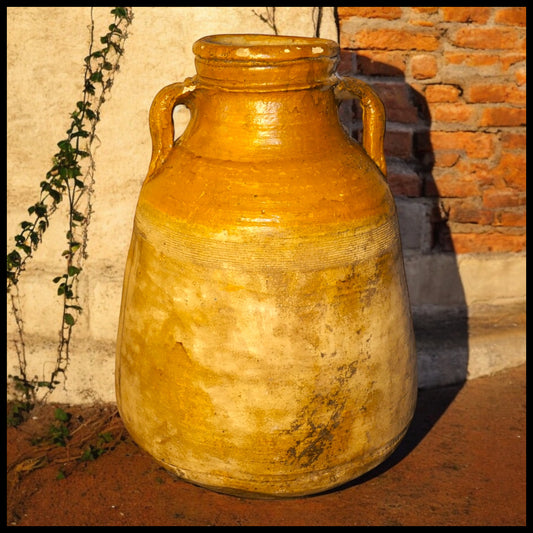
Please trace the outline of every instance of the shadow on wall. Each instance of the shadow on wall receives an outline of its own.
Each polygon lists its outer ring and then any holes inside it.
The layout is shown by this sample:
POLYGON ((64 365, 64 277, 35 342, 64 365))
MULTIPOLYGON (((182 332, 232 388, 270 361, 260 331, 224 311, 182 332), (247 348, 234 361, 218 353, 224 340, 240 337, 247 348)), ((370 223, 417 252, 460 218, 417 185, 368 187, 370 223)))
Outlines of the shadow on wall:
MULTIPOLYGON (((419 378, 419 391, 416 411, 408 432, 394 453, 383 464, 349 484, 353 485, 363 483, 381 474, 403 459, 422 441, 456 397, 467 378, 469 346, 468 339, 468 313, 462 283, 446 220, 441 214, 438 191, 434 184, 433 173, 435 158, 430 139, 431 119, 426 99, 405 81, 404 73, 394 67, 357 56, 356 52, 343 50, 343 60, 338 73, 343 76, 353 76, 371 85, 380 96, 385 106, 387 125, 385 148, 388 172, 387 179, 397 203, 403 249, 410 295, 416 341, 419 378)), ((341 103, 340 116, 343 124, 354 138, 361 141, 362 117, 360 106, 355 102, 341 103)))

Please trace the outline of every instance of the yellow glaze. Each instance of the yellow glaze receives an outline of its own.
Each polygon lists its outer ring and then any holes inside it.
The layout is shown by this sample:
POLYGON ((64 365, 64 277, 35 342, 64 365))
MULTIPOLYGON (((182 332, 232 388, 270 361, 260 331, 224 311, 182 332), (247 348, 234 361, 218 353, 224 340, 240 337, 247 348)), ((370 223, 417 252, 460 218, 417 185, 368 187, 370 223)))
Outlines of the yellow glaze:
POLYGON ((194 44, 197 76, 163 88, 154 100, 149 116, 153 151, 147 178, 140 192, 125 274, 116 357, 116 392, 121 418, 134 440, 163 466, 187 481, 219 491, 248 497, 279 498, 313 494, 338 486, 367 472, 391 454, 405 433, 415 409, 417 383, 414 339, 394 201, 384 177, 383 137, 385 125, 383 106, 371 88, 357 80, 335 75, 339 52, 336 42, 321 39, 259 35, 221 35, 205 37, 194 44), (339 122, 337 107, 341 98, 358 98, 363 108, 363 147, 350 138, 339 122), (192 113, 185 133, 175 141, 171 110, 185 104, 192 113))

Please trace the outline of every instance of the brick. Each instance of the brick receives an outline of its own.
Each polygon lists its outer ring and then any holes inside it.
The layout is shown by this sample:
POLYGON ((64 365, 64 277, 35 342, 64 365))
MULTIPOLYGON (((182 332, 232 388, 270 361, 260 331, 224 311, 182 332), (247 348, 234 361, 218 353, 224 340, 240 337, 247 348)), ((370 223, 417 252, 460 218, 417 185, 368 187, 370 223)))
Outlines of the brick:
POLYGON ((382 100, 385 107, 387 121, 397 122, 406 124, 409 123, 416 123, 418 120, 418 111, 410 97, 410 88, 405 82, 377 82, 372 85, 382 100))
POLYGON ((459 153, 456 151, 435 151, 433 155, 434 157, 434 167, 441 167, 448 168, 454 166, 458 161, 460 157, 459 153))
POLYGON ((500 107, 492 107, 483 110, 479 125, 482 126, 526 126, 526 109, 516 108, 508 106, 502 106, 500 107))
POLYGON ((434 150, 440 150, 453 149, 463 151, 470 157, 479 158, 490 158, 493 154, 498 140, 496 134, 480 132, 452 132, 430 131, 430 141, 434 150))
POLYGON ((513 189, 526 192, 526 153, 514 153, 504 152, 501 156, 499 164, 492 170, 492 174, 496 177, 502 178, 507 186, 513 189))
POLYGON ((432 78, 436 76, 438 72, 438 66, 436 57, 430 54, 422 54, 420 55, 416 55, 411 58, 410 63, 411 76, 415 79, 428 79, 432 78))
POLYGON ((505 28, 462 27, 449 36, 450 43, 456 46, 467 48, 490 50, 503 50, 516 49, 523 44, 524 39, 520 37, 515 29, 505 28))
POLYGON ((373 30, 363 30, 347 35, 341 33, 341 46, 346 48, 365 49, 398 50, 406 50, 433 51, 439 48, 439 38, 437 33, 428 31, 424 32, 421 31, 415 32, 403 30, 385 29, 375 29, 373 30))
POLYGON ((425 14, 433 14, 438 12, 439 8, 437 7, 410 7, 411 11, 418 13, 425 14))
POLYGON ((505 103, 518 105, 526 103, 526 91, 520 89, 513 84, 509 83, 496 83, 484 82, 471 84, 465 88, 464 95, 467 102, 474 103, 505 103))
POLYGON ((429 139, 430 133, 428 129, 418 129, 413 132, 413 153, 422 170, 428 172, 433 169, 435 161, 435 155, 429 139))
POLYGON ((511 210, 501 210, 495 213, 494 220, 492 224, 493 226, 512 227, 521 227, 526 228, 527 223, 526 218, 526 206, 522 206, 520 207, 516 207, 511 210))
POLYGON ((494 21, 499 24, 518 26, 526 27, 526 7, 511 7, 505 8, 499 7, 501 8, 497 8, 496 7, 497 11, 494 17, 494 21))
POLYGON ((499 61, 501 65, 502 71, 505 73, 512 67, 521 63, 524 63, 524 68, 525 70, 526 53, 503 53, 499 55, 499 61))
POLYGON ((458 103, 431 103, 429 106, 430 113, 433 121, 453 124, 454 123, 459 123, 466 124, 470 123, 474 114, 474 109, 471 105, 458 103))
POLYGON ((413 143, 413 132, 409 130, 393 130, 389 128, 386 131, 384 141, 384 150, 386 155, 389 156, 398 157, 404 159, 410 159, 413 155, 412 151, 413 143))
POLYGON ((438 84, 433 85, 428 85, 425 89, 424 93, 427 103, 445 102, 450 103, 457 102, 462 92, 460 88, 454 85, 438 84))
POLYGON ((501 145, 503 150, 526 149, 526 133, 503 132, 501 136, 501 145))
POLYGON ((353 51, 341 49, 340 54, 340 59, 339 63, 337 67, 337 72, 342 75, 343 74, 345 75, 354 73, 356 70, 356 55, 353 51))
POLYGON ((431 133, 429 130, 429 125, 424 125, 426 126, 422 129, 415 130, 413 137, 413 147, 414 153, 420 157, 420 155, 429 152, 433 153, 434 149, 433 145, 431 141, 431 133))
POLYGON ((461 175, 476 181, 480 187, 492 186, 499 187, 505 187, 505 182, 502 180, 498 180, 493 171, 493 164, 492 159, 487 159, 479 160, 466 157, 461 157, 455 166, 455 170, 461 175))
POLYGON ((515 80, 518 85, 525 85, 527 80, 526 73, 526 67, 521 67, 515 71, 515 80))
POLYGON ((435 185, 437 196, 449 198, 462 198, 480 195, 481 192, 477 181, 470 176, 462 176, 460 173, 452 171, 437 171, 433 173, 433 181, 435 185))
POLYGON ((445 64, 462 65, 469 67, 485 67, 497 65, 500 61, 500 57, 494 53, 476 52, 444 52, 444 60, 445 64))
POLYGON ((475 23, 482 24, 488 21, 491 13, 490 7, 441 7, 442 19, 446 22, 450 22, 475 23))
POLYGON ((499 252, 519 252, 526 249, 526 235, 517 235, 491 232, 489 233, 452 233, 451 238, 455 253, 476 253, 499 252))
POLYGON ((371 76, 404 76, 406 69, 406 65, 407 61, 405 53, 401 52, 375 51, 365 51, 358 51, 356 63, 358 73, 371 76))
POLYGON ((495 214, 489 209, 483 207, 479 198, 466 198, 468 199, 455 200, 457 199, 449 200, 445 203, 448 214, 448 218, 450 222, 463 223, 471 223, 483 225, 490 225, 492 222, 495 214))
POLYGON ((406 165, 389 165, 387 176, 387 181, 394 196, 416 197, 420 197, 422 193, 422 180, 420 176, 406 165))
POLYGON ((401 7, 339 7, 337 9, 338 17, 341 19, 354 16, 369 18, 381 18, 391 20, 401 18, 402 14, 402 10, 401 7))
POLYGON ((501 208, 516 207, 525 205, 526 199, 525 193, 519 192, 513 189, 488 189, 483 191, 482 198, 484 206, 490 208, 501 208))

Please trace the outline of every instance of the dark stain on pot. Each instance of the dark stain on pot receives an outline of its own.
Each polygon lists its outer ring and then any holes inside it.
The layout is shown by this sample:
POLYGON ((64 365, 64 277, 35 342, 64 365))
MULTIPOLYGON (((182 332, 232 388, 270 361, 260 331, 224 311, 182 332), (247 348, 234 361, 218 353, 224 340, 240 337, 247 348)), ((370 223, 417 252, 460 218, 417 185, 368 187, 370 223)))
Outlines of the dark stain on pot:
POLYGON ((303 432, 305 437, 297 441, 295 445, 287 450, 287 455, 291 463, 296 463, 302 467, 307 467, 316 462, 331 445, 335 435, 335 431, 341 423, 342 415, 347 399, 345 391, 346 382, 357 372, 357 360, 349 364, 339 366, 335 385, 327 395, 315 394, 307 405, 302 408, 289 430, 290 433, 303 432), (329 409, 330 414, 326 423, 316 423, 317 415, 329 409))
MULTIPOLYGON (((307 407, 302 410, 302 416, 297 418, 304 420, 300 423, 296 423, 291 428, 291 432, 298 430, 301 426, 305 426, 305 436, 292 447, 287 450, 287 454, 291 463, 296 463, 303 467, 307 467, 315 463, 328 447, 330 446, 333 439, 333 430, 338 426, 343 405, 335 407, 327 423, 315 425, 312 418, 312 413, 307 412, 309 408, 307 407)), ((320 397, 315 397, 311 405, 315 404, 315 401, 322 404, 325 400, 328 404, 335 404, 333 400, 320 397)))

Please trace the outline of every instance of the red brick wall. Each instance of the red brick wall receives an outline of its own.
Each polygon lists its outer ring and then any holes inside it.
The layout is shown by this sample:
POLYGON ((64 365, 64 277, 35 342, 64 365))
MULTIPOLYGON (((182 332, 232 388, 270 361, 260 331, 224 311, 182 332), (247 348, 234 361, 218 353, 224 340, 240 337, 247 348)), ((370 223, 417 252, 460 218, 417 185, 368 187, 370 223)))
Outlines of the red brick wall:
MULTIPOLYGON (((518 252, 526 249, 526 7, 337 7, 342 53, 339 72, 360 78, 374 87, 384 102, 387 114, 385 148, 389 170, 388 179, 394 195, 415 198, 424 198, 435 203, 431 219, 434 250, 454 251, 458 253, 518 252)), ((349 126, 355 138, 361 134, 360 109, 354 103, 349 126)))

